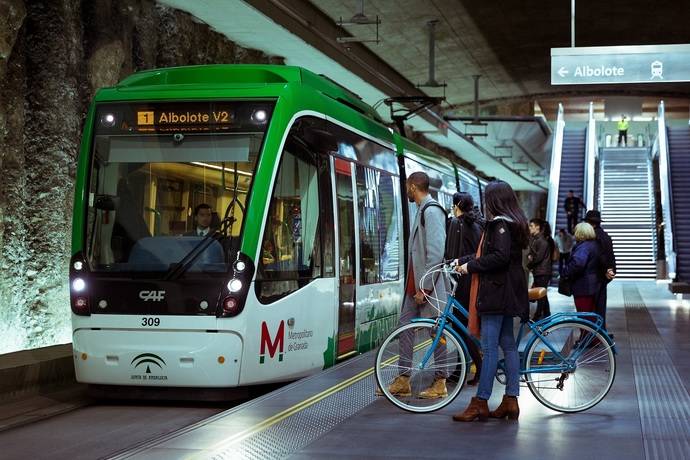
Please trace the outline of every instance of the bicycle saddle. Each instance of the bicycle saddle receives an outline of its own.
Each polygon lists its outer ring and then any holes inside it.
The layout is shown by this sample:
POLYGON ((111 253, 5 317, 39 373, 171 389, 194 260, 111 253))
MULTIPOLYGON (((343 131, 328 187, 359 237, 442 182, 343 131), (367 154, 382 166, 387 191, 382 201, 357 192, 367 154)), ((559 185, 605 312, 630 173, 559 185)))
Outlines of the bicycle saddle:
POLYGON ((529 301, 535 301, 540 299, 546 296, 547 294, 547 289, 543 287, 534 287, 536 288, 532 288, 528 289, 528 295, 529 301))

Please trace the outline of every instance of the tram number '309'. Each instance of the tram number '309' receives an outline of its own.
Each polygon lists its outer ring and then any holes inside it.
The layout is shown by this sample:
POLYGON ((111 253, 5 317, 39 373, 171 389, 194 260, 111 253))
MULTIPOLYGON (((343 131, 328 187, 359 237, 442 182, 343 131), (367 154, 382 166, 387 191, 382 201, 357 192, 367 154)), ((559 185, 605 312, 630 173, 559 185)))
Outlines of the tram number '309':
POLYGON ((141 321, 141 326, 149 326, 151 327, 156 326, 160 326, 160 318, 148 317, 143 317, 141 321))

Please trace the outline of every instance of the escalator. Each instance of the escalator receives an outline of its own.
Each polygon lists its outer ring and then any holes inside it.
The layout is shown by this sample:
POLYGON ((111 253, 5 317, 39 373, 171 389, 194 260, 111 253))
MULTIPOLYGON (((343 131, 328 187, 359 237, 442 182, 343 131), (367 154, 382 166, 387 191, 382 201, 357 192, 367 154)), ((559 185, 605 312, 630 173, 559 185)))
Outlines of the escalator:
POLYGON ((572 190, 577 197, 583 197, 584 193, 585 156, 586 152, 586 131, 583 127, 582 129, 565 129, 563 136, 563 141, 560 165, 560 177, 558 191, 558 196, 556 218, 556 228, 552 229, 556 233, 560 228, 567 229, 567 216, 564 208, 564 204, 568 191, 572 190))
POLYGON ((690 128, 685 127, 681 128, 667 128, 668 139, 669 168, 670 172, 671 205, 673 225, 673 241, 676 254, 676 281, 684 283, 690 283, 690 128))

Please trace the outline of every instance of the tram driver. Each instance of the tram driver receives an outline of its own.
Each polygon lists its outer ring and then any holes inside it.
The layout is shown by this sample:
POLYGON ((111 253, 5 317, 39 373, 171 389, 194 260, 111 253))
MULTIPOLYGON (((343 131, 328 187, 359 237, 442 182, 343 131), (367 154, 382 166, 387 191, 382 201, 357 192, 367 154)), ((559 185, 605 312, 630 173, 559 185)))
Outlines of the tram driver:
POLYGON ((215 230, 211 226, 213 215, 211 206, 205 203, 201 203, 194 208, 194 219, 196 223, 196 227, 194 230, 184 233, 184 236, 199 236, 203 237, 215 230))

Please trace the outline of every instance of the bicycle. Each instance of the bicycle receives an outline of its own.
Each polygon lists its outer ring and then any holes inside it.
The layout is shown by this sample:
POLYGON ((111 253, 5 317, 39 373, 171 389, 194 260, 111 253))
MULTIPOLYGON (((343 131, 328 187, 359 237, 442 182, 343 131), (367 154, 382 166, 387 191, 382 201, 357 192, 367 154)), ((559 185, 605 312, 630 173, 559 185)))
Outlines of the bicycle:
MULTIPOLYGON (((534 322, 530 320, 521 322, 516 342, 519 350, 523 338, 528 337, 523 351, 519 352, 521 384, 525 384, 540 403, 553 410, 566 413, 573 413, 590 409, 603 400, 612 387, 616 371, 615 344, 603 328, 603 320, 597 313, 561 312, 534 322)), ((391 402, 402 409, 419 413, 435 411, 451 403, 464 386, 468 363, 468 350, 463 337, 450 327, 451 323, 479 347, 480 341, 473 336, 452 311, 456 310, 468 319, 468 311, 453 297, 457 284, 451 275, 454 271, 451 266, 443 264, 442 269, 432 268, 424 277, 441 272, 452 287, 444 309, 437 318, 417 318, 393 331, 383 342, 376 355, 375 374, 379 390, 391 402), (419 398, 420 391, 430 386, 435 376, 446 376, 447 397, 435 399, 419 398), (393 395, 388 387, 398 375, 408 375, 412 393, 393 395), (401 337, 412 340, 412 353, 408 364, 398 351, 401 337)), ((506 384, 505 363, 501 358, 495 378, 502 384, 506 384)), ((530 300, 537 300, 546 295, 546 288, 533 288, 530 293, 530 300)), ((433 301, 441 301, 434 296, 426 295, 426 299, 433 306, 433 301)))

